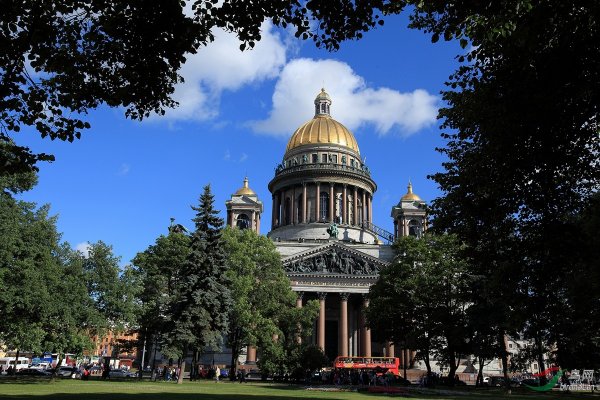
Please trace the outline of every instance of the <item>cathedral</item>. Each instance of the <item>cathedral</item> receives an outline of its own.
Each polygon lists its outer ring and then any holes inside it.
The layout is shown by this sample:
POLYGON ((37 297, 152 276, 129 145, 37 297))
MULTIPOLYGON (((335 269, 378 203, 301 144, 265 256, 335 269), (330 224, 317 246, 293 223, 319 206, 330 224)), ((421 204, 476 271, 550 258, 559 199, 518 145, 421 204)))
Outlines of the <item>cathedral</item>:
MULTIPOLYGON (((391 343, 377 343, 372 340, 370 330, 365 327, 363 309, 369 305, 365 297, 371 285, 376 282, 379 272, 392 261, 393 253, 390 243, 400 236, 417 235, 427 229, 425 202, 413 192, 409 182, 407 192, 392 209, 393 233, 378 227, 372 220, 372 205, 377 186, 361 156, 356 138, 345 126, 331 117, 332 100, 323 88, 314 101, 315 115, 291 134, 281 162, 276 166, 274 175, 268 186, 273 204, 268 236, 275 244, 292 287, 297 294, 297 308, 312 299, 319 299, 320 311, 312 333, 312 342, 322 348, 331 360, 338 356, 401 356, 391 343)), ((263 204, 245 178, 242 187, 236 191, 226 203, 228 226, 260 232, 263 204)), ((256 362, 256 349, 250 347, 247 351, 247 363, 256 362)))

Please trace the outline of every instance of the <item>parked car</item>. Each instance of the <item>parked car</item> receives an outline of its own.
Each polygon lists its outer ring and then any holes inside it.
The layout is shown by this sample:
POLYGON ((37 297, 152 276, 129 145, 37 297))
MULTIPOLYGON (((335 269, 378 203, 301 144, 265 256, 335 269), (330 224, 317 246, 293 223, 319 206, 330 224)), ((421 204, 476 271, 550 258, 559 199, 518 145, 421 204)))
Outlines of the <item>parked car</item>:
POLYGON ((77 379, 81 378, 81 374, 80 370, 76 367, 67 366, 63 366, 59 368, 58 367, 57 375, 63 377, 68 377, 72 378, 77 379))
POLYGON ((126 370, 122 369, 113 369, 109 371, 109 378, 132 378, 136 376, 136 374, 126 370))
POLYGON ((24 369, 18 370, 16 373, 17 376, 30 376, 45 377, 49 377, 53 374, 47 370, 43 370, 34 368, 26 368, 24 369))

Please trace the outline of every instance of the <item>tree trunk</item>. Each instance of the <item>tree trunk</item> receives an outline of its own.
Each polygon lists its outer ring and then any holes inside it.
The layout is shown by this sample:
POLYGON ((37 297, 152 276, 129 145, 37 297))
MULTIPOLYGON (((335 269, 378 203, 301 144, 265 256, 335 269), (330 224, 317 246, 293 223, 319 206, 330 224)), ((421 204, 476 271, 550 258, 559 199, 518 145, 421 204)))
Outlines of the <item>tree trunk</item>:
POLYGON ((17 371, 17 366, 19 361, 20 349, 17 349, 16 354, 16 356, 14 366, 12 373, 12 375, 15 375, 17 371))
POLYGON ((57 360, 56 365, 53 372, 52 377, 53 379, 58 377, 58 371, 60 366, 61 366, 63 358, 63 356, 61 352, 60 351, 57 355, 57 360))
POLYGON ((456 360, 455 355, 453 351, 449 352, 450 357, 449 358, 449 369, 448 378, 449 384, 452 388, 454 386, 455 382, 456 370, 457 372, 458 366, 456 360))
POLYGON ((177 384, 182 384, 183 382, 183 377, 185 370, 185 360, 182 358, 181 357, 179 364, 179 372, 178 377, 177 384))
POLYGON ((478 362, 479 366, 477 379, 476 382, 476 386, 483 386, 483 370, 485 362, 485 360, 482 356, 478 357, 478 362))
POLYGON ((236 379, 237 366, 237 362, 239 357, 240 350, 238 345, 235 345, 232 349, 231 365, 229 373, 229 377, 232 381, 236 379))
MULTIPOLYGON (((427 372, 426 386, 430 387, 433 386, 432 373, 430 361, 429 349, 428 348, 423 351, 424 356, 423 360, 425 364, 427 372)), ((405 380, 406 378, 406 371, 405 373, 405 380)))
MULTIPOLYGON (((541 373, 545 370, 545 366, 543 350, 541 334, 540 336, 539 331, 536 336, 537 357, 538 359, 539 372, 541 373)), ((547 380, 545 375, 540 375, 539 379, 540 381, 540 386, 541 386, 545 385, 547 380)))
POLYGON ((504 380, 504 384, 507 394, 511 394, 511 390, 510 381, 508 375, 508 356, 505 333, 501 330, 498 337, 498 343, 500 350, 503 372, 504 380))

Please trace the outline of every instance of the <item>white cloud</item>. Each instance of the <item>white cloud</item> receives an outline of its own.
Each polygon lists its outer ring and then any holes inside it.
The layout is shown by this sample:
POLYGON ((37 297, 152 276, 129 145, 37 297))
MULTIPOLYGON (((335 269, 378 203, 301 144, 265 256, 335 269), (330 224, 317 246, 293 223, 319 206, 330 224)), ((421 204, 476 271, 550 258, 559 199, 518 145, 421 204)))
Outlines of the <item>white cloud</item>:
POLYGON ((190 54, 181 72, 186 82, 177 85, 173 98, 179 102, 179 107, 166 112, 165 117, 178 120, 204 120, 215 118, 218 114, 221 93, 225 90, 236 90, 247 84, 277 77, 286 60, 286 47, 270 22, 265 22, 262 26, 261 39, 252 50, 243 51, 239 49, 240 43, 236 35, 217 29, 213 30, 216 40, 204 48, 200 48, 197 54, 190 54))
POLYGON ((242 154, 239 159, 240 164, 241 163, 247 160, 248 159, 248 155, 246 153, 242 153, 242 154))
POLYGON ((280 135, 290 135, 290 127, 297 127, 314 115, 313 101, 323 84, 332 98, 332 116, 352 130, 366 124, 372 124, 379 134, 386 134, 396 127, 401 135, 408 136, 436 121, 438 98, 421 89, 406 93, 386 88, 369 88, 362 77, 358 76, 348 64, 334 60, 316 60, 303 58, 290 61, 280 74, 272 99, 273 106, 268 119, 249 123, 256 132, 280 135))
POLYGON ((123 176, 128 174, 130 170, 130 165, 125 163, 122 163, 117 173, 118 175, 123 176))
POLYGON ((227 149, 225 152, 223 159, 226 161, 229 161, 231 158, 231 154, 229 150, 227 149))
POLYGON ((87 258, 89 257, 89 252, 91 247, 89 242, 83 242, 76 245, 75 250, 78 251, 83 254, 84 257, 87 258))

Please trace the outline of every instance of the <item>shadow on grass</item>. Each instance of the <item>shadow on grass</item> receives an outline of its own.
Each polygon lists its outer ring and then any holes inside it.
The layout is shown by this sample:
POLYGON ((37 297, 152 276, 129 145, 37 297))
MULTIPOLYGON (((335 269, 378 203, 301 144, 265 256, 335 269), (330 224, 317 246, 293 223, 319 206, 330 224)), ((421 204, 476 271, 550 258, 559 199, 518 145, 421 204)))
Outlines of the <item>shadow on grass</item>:
MULTIPOLYGON (((78 391, 69 390, 68 379, 58 379, 54 381, 47 378, 23 378, 0 379, 0 400, 77 400, 81 399, 90 400, 223 400, 246 399, 284 400, 293 399, 334 400, 344 399, 406 397, 406 395, 391 396, 387 394, 362 392, 358 393, 340 392, 319 392, 319 386, 309 392, 303 385, 283 384, 271 384, 255 383, 244 385, 233 383, 214 385, 204 383, 177 385, 160 382, 154 383, 131 380, 112 380, 116 385, 110 385, 111 381, 94 380, 89 382, 106 383, 109 387, 90 384, 73 382, 78 391)), ((411 387, 407 396, 413 399, 430 399, 459 400, 471 399, 490 400, 496 399, 525 400, 560 400, 573 399, 600 400, 600 394, 554 392, 538 393, 520 389, 512 391, 512 395, 507 395, 501 390, 478 390, 474 388, 462 388, 455 393, 445 389, 443 394, 435 390, 429 391, 411 387)))

